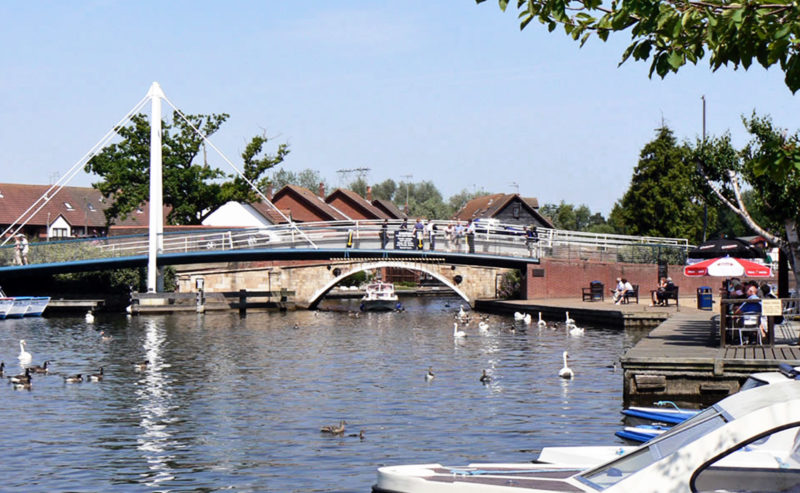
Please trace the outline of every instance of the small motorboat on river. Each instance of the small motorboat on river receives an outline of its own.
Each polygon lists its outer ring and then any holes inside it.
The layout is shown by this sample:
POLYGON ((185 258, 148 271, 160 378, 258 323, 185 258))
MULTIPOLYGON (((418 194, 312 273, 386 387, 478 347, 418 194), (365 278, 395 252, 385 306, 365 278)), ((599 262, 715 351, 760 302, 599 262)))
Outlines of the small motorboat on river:
POLYGON ((11 318, 20 318, 26 316, 41 316, 46 307, 49 303, 51 297, 37 297, 27 296, 11 297, 5 296, 4 292, 0 288, 0 319, 11 318))
POLYGON ((362 311, 386 311, 395 310, 398 306, 398 298, 395 292, 393 284, 380 281, 376 281, 367 285, 365 289, 365 294, 362 298, 360 307, 362 311))
POLYGON ((510 493, 568 491, 574 492, 739 491, 799 491, 800 484, 800 381, 791 379, 742 391, 726 398, 639 447, 610 454, 610 459, 583 471, 573 463, 470 464, 466 466, 452 467, 435 464, 389 466, 378 468, 378 483, 372 489, 376 493, 503 492, 510 493))

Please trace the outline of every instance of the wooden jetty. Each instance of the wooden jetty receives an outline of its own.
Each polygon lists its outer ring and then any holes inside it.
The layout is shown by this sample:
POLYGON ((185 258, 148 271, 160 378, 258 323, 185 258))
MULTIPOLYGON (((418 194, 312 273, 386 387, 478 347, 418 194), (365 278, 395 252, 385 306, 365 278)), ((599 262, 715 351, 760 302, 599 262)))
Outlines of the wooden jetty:
POLYGON ((718 303, 713 311, 699 310, 688 297, 679 307, 652 307, 647 304, 614 305, 610 301, 584 302, 578 299, 518 300, 501 301, 481 299, 475 303, 477 310, 511 315, 516 311, 531 313, 535 317, 540 310, 546 320, 563 320, 566 310, 578 324, 597 325, 620 328, 655 327, 620 358, 623 373, 623 398, 625 405, 652 405, 656 401, 671 400, 679 405, 691 407, 709 405, 736 391, 751 373, 777 370, 779 363, 800 364, 800 350, 797 333, 798 322, 794 323, 791 333, 777 332, 774 345, 750 346, 727 345, 720 348, 718 303))
POLYGON ((217 292, 175 293, 132 293, 131 300, 128 310, 131 314, 183 312, 190 311, 199 312, 229 310, 238 310, 243 317, 247 310, 259 309, 264 310, 286 310, 295 308, 294 303, 289 300, 289 296, 295 295, 294 291, 283 290, 275 291, 261 291, 239 290, 240 291, 217 292))

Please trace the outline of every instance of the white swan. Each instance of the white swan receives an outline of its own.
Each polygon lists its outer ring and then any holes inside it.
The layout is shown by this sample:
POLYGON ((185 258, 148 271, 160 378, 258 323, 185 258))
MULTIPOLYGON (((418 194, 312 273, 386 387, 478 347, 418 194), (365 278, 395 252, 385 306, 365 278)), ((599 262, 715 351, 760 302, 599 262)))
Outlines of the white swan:
POLYGON ((519 312, 515 312, 514 314, 514 318, 516 321, 520 321, 524 319, 525 315, 523 313, 519 312))
POLYGON ((563 351, 563 361, 564 365, 562 369, 559 370, 558 376, 566 379, 570 379, 574 377, 574 372, 568 366, 567 361, 568 355, 567 351, 563 351))
POLYGON ((467 313, 464 311, 463 306, 464 305, 460 305, 458 315, 458 317, 463 319, 463 318, 467 317, 467 313))
POLYGON ((29 364, 32 360, 32 356, 30 352, 25 351, 25 346, 26 342, 23 338, 20 342, 20 352, 18 356, 21 365, 25 365, 29 364))
POLYGON ((95 318, 91 310, 90 310, 86 312, 85 319, 86 323, 90 323, 88 324, 94 323, 95 319, 95 318))
POLYGON ((547 326, 547 324, 542 318, 542 314, 540 311, 538 314, 538 320, 537 325, 541 328, 543 328, 547 326))
POLYGON ((478 325, 478 328, 481 333, 488 333, 488 329, 489 327, 488 323, 484 321, 480 321, 478 325))
POLYGON ((571 318, 570 319, 569 313, 567 310, 565 320, 565 324, 570 328, 575 326, 575 320, 571 318))
POLYGON ((584 328, 581 328, 573 325, 569 330, 569 334, 573 336, 579 336, 584 334, 584 328))
POLYGON ((532 323, 532 315, 531 317, 530 313, 526 313, 523 320, 526 325, 528 325, 532 323))
POLYGON ((454 321, 453 330, 453 337, 456 338, 461 338, 466 337, 466 333, 463 331, 458 329, 458 323, 454 321))

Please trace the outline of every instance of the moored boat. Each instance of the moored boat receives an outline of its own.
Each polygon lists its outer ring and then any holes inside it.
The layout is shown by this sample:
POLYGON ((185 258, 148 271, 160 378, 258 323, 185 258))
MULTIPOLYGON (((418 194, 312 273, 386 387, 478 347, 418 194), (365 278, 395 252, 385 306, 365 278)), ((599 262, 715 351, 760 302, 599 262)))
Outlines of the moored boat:
POLYGON ((437 464, 390 466, 378 468, 378 483, 372 488, 375 493, 502 492, 544 492, 561 491, 584 492, 603 490, 608 492, 703 491, 797 491, 800 487, 800 392, 800 380, 787 380, 750 389, 730 396, 643 445, 618 455, 596 466, 581 470, 573 464, 520 463, 516 464, 471 464, 461 467, 450 467, 437 464))
POLYGON ((6 318, 20 318, 24 316, 28 309, 33 298, 29 296, 20 296, 16 297, 12 297, 12 305, 6 315, 6 318))
POLYGON ((12 297, 6 296, 4 292, 0 288, 0 319, 9 318, 20 318, 26 316, 41 316, 43 312, 49 303, 51 297, 42 297, 22 296, 12 297))
POLYGON ((51 297, 33 297, 30 301, 29 305, 24 315, 25 316, 41 316, 49 303, 51 297))
POLYGON ((365 289, 365 294, 362 298, 360 308, 364 311, 388 311, 396 309, 398 304, 398 298, 395 292, 393 284, 377 281, 367 285, 365 289))

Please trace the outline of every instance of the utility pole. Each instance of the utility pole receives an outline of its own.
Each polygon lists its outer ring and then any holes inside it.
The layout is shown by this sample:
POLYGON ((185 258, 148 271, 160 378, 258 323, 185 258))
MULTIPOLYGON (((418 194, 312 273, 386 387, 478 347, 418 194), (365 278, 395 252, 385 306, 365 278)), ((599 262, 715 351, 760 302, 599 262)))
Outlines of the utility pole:
POLYGON ((514 188, 516 191, 517 196, 519 193, 519 184, 516 182, 511 182, 510 186, 514 188))
MULTIPOLYGON (((706 136, 706 104, 705 95, 701 96, 702 102, 702 142, 703 152, 705 152, 706 136)), ((703 222, 703 242, 707 241, 707 232, 708 212, 707 201, 704 197, 703 222)))

